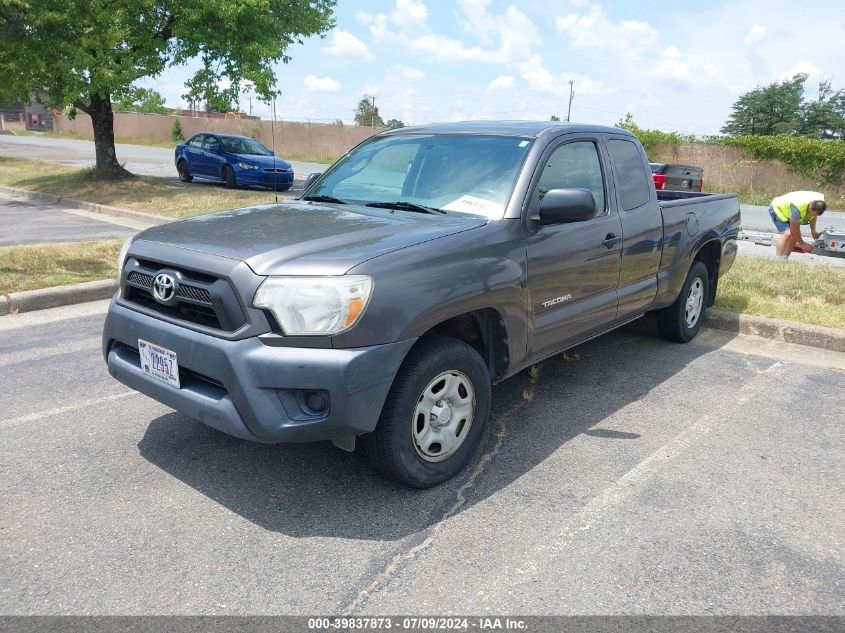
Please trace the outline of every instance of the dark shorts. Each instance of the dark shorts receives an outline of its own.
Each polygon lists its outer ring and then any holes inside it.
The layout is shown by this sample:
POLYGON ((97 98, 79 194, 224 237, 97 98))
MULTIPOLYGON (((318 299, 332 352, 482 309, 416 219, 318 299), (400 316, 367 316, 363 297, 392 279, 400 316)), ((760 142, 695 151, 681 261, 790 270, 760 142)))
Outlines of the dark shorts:
POLYGON ((775 214, 773 207, 769 206, 768 211, 771 218, 778 231, 782 233, 790 229, 789 222, 785 222, 777 217, 775 214))

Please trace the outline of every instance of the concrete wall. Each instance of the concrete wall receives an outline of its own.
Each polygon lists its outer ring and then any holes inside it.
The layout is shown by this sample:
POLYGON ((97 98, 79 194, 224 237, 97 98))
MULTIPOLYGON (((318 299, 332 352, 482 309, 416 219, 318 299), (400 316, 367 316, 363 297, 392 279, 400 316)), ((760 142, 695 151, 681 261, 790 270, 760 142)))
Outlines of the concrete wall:
MULTIPOLYGON (((273 127, 270 121, 259 121, 252 119, 215 119, 134 113, 115 113, 115 136, 119 139, 144 139, 159 142, 170 142, 173 120, 178 120, 182 128, 182 134, 186 138, 200 132, 212 132, 242 134, 256 138, 269 147, 273 147, 273 127)), ((275 146, 278 154, 325 159, 335 159, 352 147, 378 130, 361 127, 276 121, 275 126, 275 146)), ((90 117, 79 112, 73 121, 64 116, 56 117, 55 131, 70 133, 83 138, 94 138, 90 117)))
POLYGON ((763 161, 754 159, 750 154, 737 148, 703 144, 675 145, 658 146, 648 154, 651 162, 675 162, 692 164, 702 167, 704 171, 705 190, 714 191, 747 193, 760 192, 774 195, 786 192, 800 190, 809 190, 822 191, 831 198, 845 195, 845 185, 834 186, 821 184, 815 180, 790 171, 787 166, 779 161, 763 161))

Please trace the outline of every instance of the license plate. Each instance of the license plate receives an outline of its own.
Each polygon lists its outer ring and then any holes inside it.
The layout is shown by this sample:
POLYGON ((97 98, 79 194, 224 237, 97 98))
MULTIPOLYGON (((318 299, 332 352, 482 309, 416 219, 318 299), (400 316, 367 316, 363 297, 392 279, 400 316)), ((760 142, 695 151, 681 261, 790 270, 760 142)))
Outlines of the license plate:
POLYGON ((142 371, 148 375, 154 378, 180 389, 179 371, 176 353, 172 351, 144 340, 139 339, 138 341, 141 366, 142 371))

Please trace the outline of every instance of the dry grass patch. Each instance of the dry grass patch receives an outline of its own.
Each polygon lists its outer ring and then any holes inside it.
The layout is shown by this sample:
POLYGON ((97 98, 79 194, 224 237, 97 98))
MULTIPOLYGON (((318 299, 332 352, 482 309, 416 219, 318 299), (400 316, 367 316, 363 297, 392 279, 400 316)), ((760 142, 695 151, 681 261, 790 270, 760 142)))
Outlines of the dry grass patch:
MULTIPOLYGON (((81 169, 52 162, 0 157, 0 184, 36 191, 47 192, 74 199, 137 210, 173 218, 182 218, 213 211, 224 210, 271 202, 275 200, 274 192, 257 190, 229 190, 217 184, 196 182, 189 184, 162 178, 135 176, 124 179, 106 181, 93 178, 91 170, 81 169)), ((279 198, 292 198, 291 193, 279 193, 279 198)))
POLYGON ((122 240, 12 246, 0 248, 0 296, 13 292, 37 289, 112 278, 116 276, 116 259, 122 243, 122 240))
POLYGON ((797 321, 804 323, 832 327, 845 328, 845 268, 802 263, 795 261, 782 261, 746 256, 738 256, 730 272, 720 279, 716 303, 717 308, 729 311, 797 321))

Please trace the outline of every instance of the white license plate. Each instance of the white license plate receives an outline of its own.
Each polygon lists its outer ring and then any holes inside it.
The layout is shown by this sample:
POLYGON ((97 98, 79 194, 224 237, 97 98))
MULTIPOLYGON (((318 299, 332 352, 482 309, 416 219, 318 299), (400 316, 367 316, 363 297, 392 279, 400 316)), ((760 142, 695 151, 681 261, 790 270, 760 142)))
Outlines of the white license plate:
POLYGON ((148 375, 158 380, 162 381, 175 387, 180 389, 179 371, 176 353, 172 351, 149 342, 139 339, 138 341, 140 358, 142 371, 148 375))

